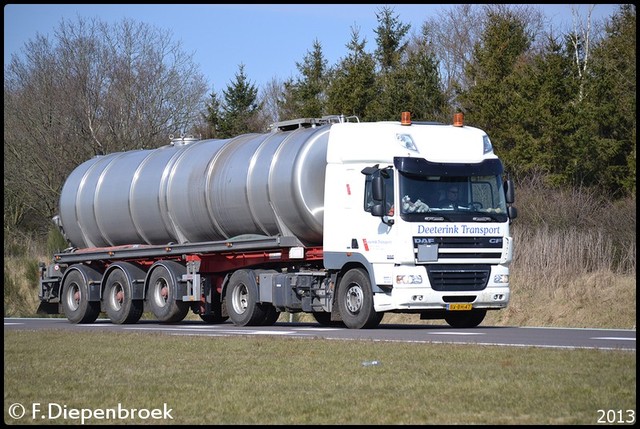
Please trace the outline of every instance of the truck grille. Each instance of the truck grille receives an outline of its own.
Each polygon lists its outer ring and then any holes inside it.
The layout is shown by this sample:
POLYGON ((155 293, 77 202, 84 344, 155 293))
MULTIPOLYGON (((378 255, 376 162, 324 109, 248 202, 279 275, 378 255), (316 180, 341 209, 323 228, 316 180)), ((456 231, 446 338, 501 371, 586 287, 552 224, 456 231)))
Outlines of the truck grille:
POLYGON ((413 247, 416 264, 443 262, 455 263, 454 259, 479 259, 487 263, 499 263, 502 255, 503 237, 425 237, 413 236, 413 247), (437 246, 437 261, 434 260, 424 261, 418 258, 420 246, 429 246, 433 247, 437 246))
POLYGON ((451 265, 444 264, 440 265, 431 265, 427 266, 427 271, 430 283, 433 289, 439 291, 476 291, 483 290, 486 286, 488 282, 491 269, 489 265, 451 265))

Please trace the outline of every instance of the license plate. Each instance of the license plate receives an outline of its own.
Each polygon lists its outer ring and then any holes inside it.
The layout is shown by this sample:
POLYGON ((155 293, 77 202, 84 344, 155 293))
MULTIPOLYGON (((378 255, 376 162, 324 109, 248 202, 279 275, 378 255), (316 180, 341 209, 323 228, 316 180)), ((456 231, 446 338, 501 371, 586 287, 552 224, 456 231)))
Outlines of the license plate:
POLYGON ((472 310, 472 304, 470 303, 450 303, 452 304, 447 304, 447 310, 452 311, 465 311, 472 310))

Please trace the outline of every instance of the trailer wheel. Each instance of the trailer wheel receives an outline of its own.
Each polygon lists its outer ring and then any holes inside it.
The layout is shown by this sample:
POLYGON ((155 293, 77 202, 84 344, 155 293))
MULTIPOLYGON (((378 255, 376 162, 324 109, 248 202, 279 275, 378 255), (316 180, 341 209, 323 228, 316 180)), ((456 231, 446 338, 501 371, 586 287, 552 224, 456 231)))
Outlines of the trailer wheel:
POLYGON ((143 302, 140 300, 132 300, 133 288, 126 274, 120 269, 116 269, 109 274, 106 282, 103 300, 106 313, 113 324, 129 324, 138 322, 143 313, 143 302))
POLYGON ((227 313, 234 324, 238 326, 255 326, 259 325, 265 321, 267 316, 265 309, 258 302, 258 286, 251 270, 239 270, 234 272, 229 281, 226 294, 226 301, 227 313))
POLYGON ((360 267, 347 271, 340 281, 338 291, 337 299, 340 312, 343 321, 346 326, 351 329, 372 328, 378 326, 383 317, 383 313, 378 313, 374 310, 373 301, 373 294, 369 277, 366 271, 360 267))
POLYGON ((88 285, 84 276, 77 270, 73 270, 64 280, 62 299, 62 303, 63 311, 69 321, 76 324, 92 323, 98 318, 100 311, 100 303, 96 301, 89 301, 88 285))
POLYGON ((208 324, 219 324, 223 323, 228 320, 228 316, 223 310, 223 305, 221 301, 220 293, 212 286, 209 291, 204 293, 210 293, 211 299, 210 311, 208 314, 204 314, 198 313, 201 320, 208 324))
POLYGON ((160 322, 171 323, 182 321, 189 311, 189 303, 177 300, 176 294, 177 288, 175 275, 163 265, 158 265, 153 271, 149 280, 147 298, 151 311, 160 322))
POLYGON ((470 311, 449 312, 444 316, 445 320, 451 327, 458 328, 472 328, 476 327, 481 324, 484 319, 486 315, 487 309, 475 309, 470 311))

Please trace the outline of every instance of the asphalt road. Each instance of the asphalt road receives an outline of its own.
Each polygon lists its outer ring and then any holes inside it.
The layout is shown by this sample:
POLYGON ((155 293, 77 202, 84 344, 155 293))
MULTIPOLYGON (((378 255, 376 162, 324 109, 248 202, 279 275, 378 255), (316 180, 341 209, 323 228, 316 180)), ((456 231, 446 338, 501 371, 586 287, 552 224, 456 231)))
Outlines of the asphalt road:
POLYGON ((325 327, 315 323, 297 323, 277 322, 274 326, 260 327, 238 327, 229 322, 222 324, 210 325, 200 321, 186 321, 176 324, 164 324, 151 320, 142 320, 135 324, 127 325, 114 325, 107 319, 98 319, 95 323, 79 325, 73 324, 62 318, 4 318, 4 330, 56 330, 79 331, 101 330, 115 332, 153 332, 174 335, 209 336, 261 336, 266 335, 314 339, 319 338, 335 340, 359 340, 445 344, 463 344, 574 349, 595 349, 636 351, 636 330, 517 327, 482 326, 471 329, 455 329, 445 325, 381 324, 377 329, 358 330, 336 327, 325 327))

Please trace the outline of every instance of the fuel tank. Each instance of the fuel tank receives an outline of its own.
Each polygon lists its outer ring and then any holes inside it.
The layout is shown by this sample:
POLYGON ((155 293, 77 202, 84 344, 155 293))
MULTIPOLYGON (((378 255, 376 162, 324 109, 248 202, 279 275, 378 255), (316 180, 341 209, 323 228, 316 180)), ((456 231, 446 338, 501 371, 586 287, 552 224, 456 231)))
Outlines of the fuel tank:
POLYGON ((95 157, 81 164, 69 175, 62 188, 59 204, 59 223, 65 235, 74 247, 81 248, 139 244, 189 243, 222 240, 246 234, 273 236, 280 235, 293 235, 306 245, 322 244, 324 204, 324 186, 327 146, 331 123, 321 126, 260 134, 247 134, 224 140, 215 139, 199 140, 192 138, 174 139, 169 145, 155 149, 121 152, 95 157))

